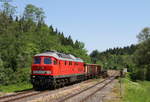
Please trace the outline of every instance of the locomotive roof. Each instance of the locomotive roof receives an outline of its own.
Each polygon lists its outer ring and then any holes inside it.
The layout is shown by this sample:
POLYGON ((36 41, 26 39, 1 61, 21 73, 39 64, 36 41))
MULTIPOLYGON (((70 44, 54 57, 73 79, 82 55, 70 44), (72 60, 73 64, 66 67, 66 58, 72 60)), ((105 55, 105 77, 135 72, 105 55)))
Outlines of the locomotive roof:
POLYGON ((82 62, 84 61, 80 58, 78 58, 70 54, 65 54, 54 51, 49 51, 51 52, 46 52, 34 55, 37 56, 51 56, 61 60, 75 61, 78 62, 82 62))

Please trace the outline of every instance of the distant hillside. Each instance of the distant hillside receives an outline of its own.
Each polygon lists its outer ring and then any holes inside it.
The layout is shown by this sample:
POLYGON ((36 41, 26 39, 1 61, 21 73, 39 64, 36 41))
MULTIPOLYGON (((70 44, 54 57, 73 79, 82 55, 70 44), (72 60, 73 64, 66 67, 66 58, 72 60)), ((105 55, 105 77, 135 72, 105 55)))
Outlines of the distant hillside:
POLYGON ((131 66, 133 61, 132 60, 132 56, 136 50, 138 46, 139 45, 130 45, 132 46, 128 46, 121 48, 113 48, 113 49, 111 48, 103 52, 99 52, 98 50, 94 50, 90 55, 91 57, 92 63, 98 63, 102 65, 103 65, 104 68, 119 69, 124 67, 128 67, 131 66))
POLYGON ((106 51, 100 53, 102 54, 106 54, 110 53, 108 54, 122 55, 132 55, 136 50, 138 46, 136 45, 130 45, 132 46, 127 46, 122 48, 116 47, 118 48, 111 48, 106 50, 106 51))

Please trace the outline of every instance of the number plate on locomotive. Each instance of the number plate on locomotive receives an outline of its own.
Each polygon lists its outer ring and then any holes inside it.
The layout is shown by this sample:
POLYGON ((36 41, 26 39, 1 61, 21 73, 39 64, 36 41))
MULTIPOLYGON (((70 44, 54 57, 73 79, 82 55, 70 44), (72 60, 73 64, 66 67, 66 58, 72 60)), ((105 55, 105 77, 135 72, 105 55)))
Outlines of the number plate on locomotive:
POLYGON ((51 71, 43 71, 37 70, 39 71, 33 71, 33 74, 51 74, 51 71))

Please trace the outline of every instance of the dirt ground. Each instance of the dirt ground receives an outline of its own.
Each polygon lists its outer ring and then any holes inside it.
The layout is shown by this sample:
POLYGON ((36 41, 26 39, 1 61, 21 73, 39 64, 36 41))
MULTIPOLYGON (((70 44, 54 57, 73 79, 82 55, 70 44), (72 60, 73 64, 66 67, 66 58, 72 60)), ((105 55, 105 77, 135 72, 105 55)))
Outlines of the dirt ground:
POLYGON ((68 95, 72 93, 77 92, 88 87, 93 85, 97 83, 97 81, 100 81, 102 79, 92 79, 94 80, 89 80, 89 82, 83 82, 73 85, 67 87, 70 87, 66 89, 68 90, 64 90, 65 86, 64 88, 61 88, 53 91, 57 91, 57 92, 52 94, 42 95, 42 96, 29 101, 27 102, 53 102, 54 101, 55 102, 55 98, 56 99, 60 97, 64 97, 62 96, 68 95))
MULTIPOLYGON (((97 97, 97 99, 98 101, 95 101, 96 102, 122 102, 120 90, 122 90, 120 88, 120 84, 118 80, 116 80, 114 81, 103 89, 102 91, 96 94, 97 96, 98 98, 99 96, 99 100, 98 99, 97 97)), ((91 101, 91 102, 95 102, 93 101, 91 101)))
MULTIPOLYGON (((113 82, 109 84, 104 88, 100 91, 96 92, 94 95, 83 101, 81 101, 82 102, 121 102, 120 92, 118 80, 114 80, 113 82)), ((85 96, 83 95, 90 93, 91 91, 90 92, 82 94, 82 97, 80 94, 81 97, 71 99, 65 102, 80 102, 81 98, 85 96)))
POLYGON ((121 102, 120 92, 118 80, 114 80, 111 84, 107 85, 105 88, 98 92, 94 94, 94 95, 90 97, 86 100, 83 102, 121 102))
MULTIPOLYGON (((105 88, 100 91, 96 93, 88 99, 83 102, 123 102, 121 101, 120 92, 120 85, 117 79, 115 80, 111 83, 105 87, 105 88)), ((81 89, 85 88, 92 85, 99 80, 94 80, 96 81, 93 81, 89 83, 82 83, 81 85, 81 83, 74 86, 71 86, 70 89, 64 90, 61 91, 61 88, 59 92, 52 95, 53 94, 49 95, 43 96, 35 99, 31 101, 27 101, 30 102, 51 102, 55 101, 53 99, 61 97, 73 92, 78 91, 81 89)), ((79 102, 79 100, 77 99, 73 99, 66 101, 67 102, 79 102)))

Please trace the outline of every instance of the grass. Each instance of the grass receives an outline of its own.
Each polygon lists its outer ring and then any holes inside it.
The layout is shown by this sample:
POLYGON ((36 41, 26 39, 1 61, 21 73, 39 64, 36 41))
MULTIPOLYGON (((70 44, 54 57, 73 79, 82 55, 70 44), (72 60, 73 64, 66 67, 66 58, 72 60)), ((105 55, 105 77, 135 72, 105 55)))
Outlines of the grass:
POLYGON ((29 83, 17 83, 19 84, 10 85, 6 86, 0 85, 0 92, 13 92, 26 90, 33 88, 31 87, 33 86, 29 83))
POLYGON ((124 94, 123 101, 126 102, 150 102, 150 81, 139 81, 135 82, 128 80, 130 79, 125 78, 124 80, 123 78, 124 88, 124 94))

